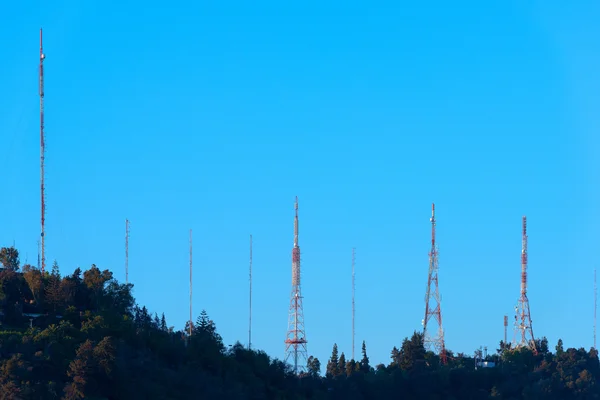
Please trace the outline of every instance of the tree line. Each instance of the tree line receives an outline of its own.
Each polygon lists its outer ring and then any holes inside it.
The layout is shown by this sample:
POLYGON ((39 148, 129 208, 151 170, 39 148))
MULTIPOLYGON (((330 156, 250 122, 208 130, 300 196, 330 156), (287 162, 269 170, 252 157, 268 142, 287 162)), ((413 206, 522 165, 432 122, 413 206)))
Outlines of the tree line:
POLYGON ((137 305, 131 293, 133 285, 119 283, 109 270, 101 270, 93 264, 86 272, 77 268, 71 275, 61 275, 56 261, 50 272, 42 272, 32 265, 20 265, 18 250, 13 247, 0 248, 0 318, 0 399, 358 399, 600 399, 600 365, 596 349, 564 348, 560 339, 552 352, 545 337, 536 342, 537 355, 525 348, 515 349, 501 341, 495 353, 482 358, 496 364, 490 368, 476 368, 475 357, 447 350, 448 364, 442 366, 437 355, 425 349, 422 332, 414 332, 391 350, 389 364, 370 365, 367 343, 363 341, 359 360, 350 360, 334 343, 322 375, 321 360, 312 356, 308 358, 306 372, 299 375, 294 374, 291 367, 259 350, 249 350, 238 342, 232 346, 225 346, 215 324, 204 309, 193 324, 177 329, 169 325, 164 314, 150 313, 145 306, 137 305))

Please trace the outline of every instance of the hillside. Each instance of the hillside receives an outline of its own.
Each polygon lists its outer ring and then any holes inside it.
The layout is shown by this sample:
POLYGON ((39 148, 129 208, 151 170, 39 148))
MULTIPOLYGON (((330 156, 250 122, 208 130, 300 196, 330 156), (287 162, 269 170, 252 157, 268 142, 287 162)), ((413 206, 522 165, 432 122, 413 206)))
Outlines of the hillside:
POLYGON ((332 357, 326 362, 326 376, 320 376, 321 362, 310 356, 307 374, 297 377, 281 362, 260 351, 249 351, 238 343, 226 349, 209 315, 203 310, 188 335, 189 325, 178 330, 169 327, 165 315, 151 315, 145 307, 136 304, 131 294, 132 285, 117 282, 109 270, 102 271, 93 265, 88 271, 75 270, 72 274, 61 276, 56 262, 50 272, 43 273, 29 265, 19 266, 18 250, 3 247, 0 251, 0 303, 2 323, 0 334, 0 399, 363 399, 600 399, 600 390, 597 383, 600 373, 598 355, 595 349, 563 349, 561 340, 552 353, 545 338, 538 341, 539 354, 534 356, 530 350, 513 350, 501 343, 496 354, 487 357, 496 367, 474 369, 474 358, 449 352, 449 365, 441 367, 437 356, 424 350, 422 336, 416 332, 391 351, 390 365, 370 366, 364 341, 361 361, 348 360, 333 344, 332 357))

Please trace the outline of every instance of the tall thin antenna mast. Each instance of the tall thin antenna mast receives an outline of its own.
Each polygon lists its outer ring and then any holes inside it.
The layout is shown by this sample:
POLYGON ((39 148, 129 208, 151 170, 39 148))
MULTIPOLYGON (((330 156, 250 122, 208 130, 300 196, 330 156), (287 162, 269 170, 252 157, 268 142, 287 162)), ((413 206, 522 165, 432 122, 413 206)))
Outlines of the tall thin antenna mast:
POLYGON ((250 245, 249 272, 249 333, 248 348, 251 349, 251 343, 252 321, 252 235, 250 235, 250 245))
POLYGON ((352 251, 352 360, 355 360, 355 249, 353 246, 352 251))
POLYGON ((295 207, 294 232, 294 244, 292 252, 292 286, 288 319, 288 329, 285 342, 286 346, 285 357, 285 362, 287 362, 291 356, 293 360, 293 369, 296 374, 303 371, 307 360, 307 342, 305 332, 303 308, 303 298, 301 292, 301 283, 300 248, 298 242, 299 233, 298 222, 298 199, 296 196, 295 207))
POLYGON ((504 316, 504 345, 507 345, 507 334, 508 320, 508 316, 504 316))
POLYGON ((41 272, 44 273, 45 269, 45 174, 44 170, 45 152, 44 116, 44 86, 43 63, 45 56, 43 52, 42 34, 42 30, 40 27, 40 52, 39 75, 39 86, 40 108, 40 145, 41 143, 40 152, 41 186, 41 272))
POLYGON ((593 336, 594 342, 594 347, 596 350, 596 336, 597 316, 597 287, 596 272, 596 268, 594 271, 594 333, 594 338, 593 336))
POLYGON ((192 258, 192 229, 190 229, 189 236, 189 252, 190 258, 189 262, 190 282, 189 280, 190 294, 189 292, 190 301, 189 308, 190 306, 189 315, 189 334, 191 337, 192 333, 192 323, 193 325, 192 318, 192 258))
POLYGON ((129 232, 130 234, 129 227, 129 222, 127 218, 126 220, 126 226, 125 245, 125 280, 127 285, 128 283, 128 250, 129 232))
POLYGON ((438 265, 438 251, 436 241, 436 229, 435 206, 432 202, 432 214, 430 221, 432 225, 431 244, 431 249, 429 253, 429 265, 428 280, 426 292, 425 317, 423 321, 423 335, 426 348, 433 348, 438 351, 441 363, 445 365, 447 360, 444 337, 444 331, 442 325, 441 298, 439 290, 438 279, 439 266, 438 265), (432 318, 437 322, 438 328, 437 334, 432 335, 427 331, 428 323, 432 318))
POLYGON ((516 347, 529 347, 535 356, 537 353, 532 327, 532 322, 531 318, 529 301, 527 295, 527 278, 528 256, 528 249, 527 222, 526 216, 522 216, 522 243, 521 266, 521 286, 520 297, 517 305, 515 308, 516 313, 515 318, 515 337, 516 347), (519 340, 516 336, 520 336, 519 340))

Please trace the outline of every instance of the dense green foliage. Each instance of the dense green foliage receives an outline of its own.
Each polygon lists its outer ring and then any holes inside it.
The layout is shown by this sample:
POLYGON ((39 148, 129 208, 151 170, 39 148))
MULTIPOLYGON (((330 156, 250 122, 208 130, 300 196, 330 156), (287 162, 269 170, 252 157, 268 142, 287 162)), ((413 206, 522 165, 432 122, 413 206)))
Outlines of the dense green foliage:
POLYGON ((502 343, 496 354, 486 357, 498 366, 475 369, 475 359, 450 352, 448 365, 441 367, 438 357, 424 348, 422 335, 417 332, 402 341, 400 348, 392 348, 390 365, 370 366, 366 342, 362 343, 360 360, 350 360, 334 345, 325 369, 325 376, 321 376, 321 361, 311 356, 307 364, 307 373, 297 377, 281 362, 260 351, 249 351, 239 343, 226 347, 206 312, 202 312, 195 324, 177 331, 167 325, 165 316, 151 315, 146 308, 136 305, 131 294, 132 285, 119 284, 108 270, 101 271, 95 266, 84 272, 78 269, 71 275, 61 276, 56 262, 49 274, 27 265, 20 270, 18 253, 14 248, 2 248, 0 252, 0 308, 2 312, 2 328, 0 332, 0 399, 371 399, 587 399, 600 398, 597 380, 600 374, 597 350, 564 349, 560 340, 552 354, 545 339, 537 341, 538 355, 526 349, 514 350, 502 343))

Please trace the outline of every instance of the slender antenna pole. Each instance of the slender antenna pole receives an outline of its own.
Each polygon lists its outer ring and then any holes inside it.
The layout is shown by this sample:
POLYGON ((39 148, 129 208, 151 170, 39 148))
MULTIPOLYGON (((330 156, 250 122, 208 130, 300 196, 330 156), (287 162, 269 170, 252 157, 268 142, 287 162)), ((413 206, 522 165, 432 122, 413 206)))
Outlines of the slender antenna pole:
POLYGON ((41 272, 44 273, 45 269, 45 175, 44 171, 45 151, 44 117, 44 87, 43 64, 46 55, 43 53, 42 36, 42 29, 40 29, 40 53, 39 76, 39 86, 40 108, 40 162, 41 182, 40 186, 41 192, 41 272))
POLYGON ((129 229, 129 222, 127 218, 126 220, 126 227, 125 246, 125 276, 126 284, 128 284, 128 249, 129 229))
POLYGON ((597 287, 596 272, 596 268, 594 271, 594 347, 596 350, 596 336, 597 316, 597 287))
POLYGON ((507 345, 507 334, 508 320, 508 316, 505 315, 504 318, 504 345, 507 345))
POLYGON ((352 248, 352 360, 355 360, 355 248, 352 248))
POLYGON ((190 229, 189 236, 189 244, 190 248, 189 250, 190 258, 189 265, 190 279, 189 283, 190 291, 189 295, 190 297, 190 304, 189 306, 190 308, 189 313, 190 311, 189 319, 190 323, 189 324, 189 334, 191 337, 192 333, 192 229, 190 229))
POLYGON ((249 333, 248 348, 251 349, 251 343, 252 321, 252 235, 250 235, 250 247, 249 270, 249 333))

